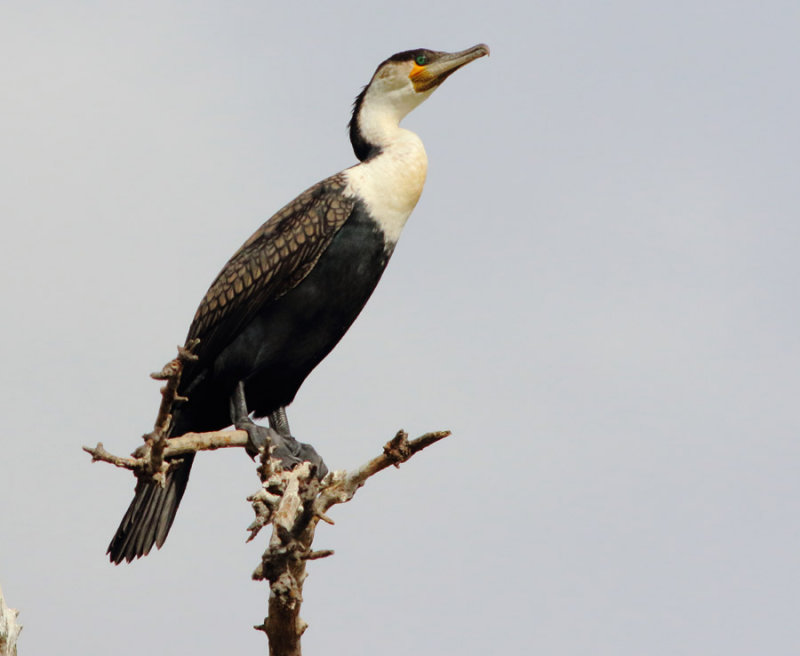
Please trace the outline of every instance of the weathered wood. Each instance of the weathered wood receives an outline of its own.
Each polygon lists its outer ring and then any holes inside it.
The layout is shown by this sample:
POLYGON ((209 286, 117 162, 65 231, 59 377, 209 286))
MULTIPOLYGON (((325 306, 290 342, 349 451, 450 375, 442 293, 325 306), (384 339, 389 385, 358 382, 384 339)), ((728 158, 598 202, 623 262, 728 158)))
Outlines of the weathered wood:
POLYGON ((17 639, 22 628, 17 622, 19 611, 8 607, 3 596, 2 588, 0 588, 0 656, 17 656, 17 639))
POLYGON ((450 431, 429 433, 410 442, 403 430, 384 446, 383 453, 352 472, 340 471, 330 472, 321 483, 314 476, 309 462, 289 472, 277 470, 277 461, 272 461, 272 475, 262 478, 262 489, 251 497, 257 520, 250 527, 252 539, 261 527, 272 522, 273 531, 260 564, 253 573, 254 580, 269 580, 270 590, 267 616, 262 625, 254 627, 268 635, 270 656, 301 656, 301 637, 308 625, 300 617, 307 561, 332 555, 332 551, 312 551, 312 545, 317 524, 320 520, 333 523, 325 514, 333 505, 350 501, 367 479, 392 465, 398 466, 423 449, 448 436, 450 431))

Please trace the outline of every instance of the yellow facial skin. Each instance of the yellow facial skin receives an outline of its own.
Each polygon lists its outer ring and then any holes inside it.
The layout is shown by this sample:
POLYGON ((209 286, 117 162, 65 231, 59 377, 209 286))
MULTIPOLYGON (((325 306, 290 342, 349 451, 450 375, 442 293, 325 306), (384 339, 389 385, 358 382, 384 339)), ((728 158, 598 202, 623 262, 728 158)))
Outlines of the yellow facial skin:
POLYGON ((423 92, 431 89, 438 85, 439 81, 437 76, 430 73, 427 65, 420 66, 415 62, 409 74, 409 78, 412 82, 416 92, 423 92))

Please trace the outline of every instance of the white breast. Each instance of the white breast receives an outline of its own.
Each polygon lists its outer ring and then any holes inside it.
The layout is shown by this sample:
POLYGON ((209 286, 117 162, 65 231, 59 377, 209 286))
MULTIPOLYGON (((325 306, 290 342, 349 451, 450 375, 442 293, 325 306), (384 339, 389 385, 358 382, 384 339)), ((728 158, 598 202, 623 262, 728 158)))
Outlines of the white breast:
POLYGON ((398 129, 391 142, 383 147, 380 154, 347 170, 348 184, 344 193, 361 199, 372 217, 383 231, 387 243, 394 245, 398 240, 403 227, 419 199, 425 182, 427 170, 427 157, 422 142, 416 134, 407 130, 398 129))

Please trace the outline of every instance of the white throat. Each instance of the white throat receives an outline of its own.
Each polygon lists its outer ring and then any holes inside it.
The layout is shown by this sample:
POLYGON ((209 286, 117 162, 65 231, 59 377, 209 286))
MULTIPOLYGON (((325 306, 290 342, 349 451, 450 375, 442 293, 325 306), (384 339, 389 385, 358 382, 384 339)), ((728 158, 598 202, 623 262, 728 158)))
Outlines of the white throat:
POLYGON ((368 211, 383 232, 388 246, 394 247, 407 220, 420 198, 427 174, 427 157, 421 139, 414 133, 399 127, 396 121, 376 119, 374 123, 361 125, 363 131, 370 130, 370 136, 377 140, 370 142, 380 146, 380 153, 346 171, 348 183, 345 193, 360 198, 365 204, 368 211))

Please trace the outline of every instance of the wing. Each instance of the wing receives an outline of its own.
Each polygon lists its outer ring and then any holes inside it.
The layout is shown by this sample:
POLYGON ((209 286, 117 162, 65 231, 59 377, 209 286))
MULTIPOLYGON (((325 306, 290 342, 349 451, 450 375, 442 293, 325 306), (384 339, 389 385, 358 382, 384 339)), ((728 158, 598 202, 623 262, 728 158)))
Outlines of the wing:
POLYGON ((201 366, 220 352, 264 304, 280 297, 301 282, 310 272, 335 235, 351 214, 355 200, 341 194, 347 183, 344 174, 339 173, 310 188, 282 209, 258 229, 229 260, 212 284, 199 306, 189 330, 187 340, 197 338, 201 340, 196 351, 201 366))

